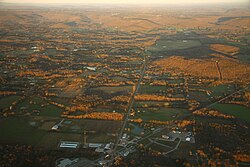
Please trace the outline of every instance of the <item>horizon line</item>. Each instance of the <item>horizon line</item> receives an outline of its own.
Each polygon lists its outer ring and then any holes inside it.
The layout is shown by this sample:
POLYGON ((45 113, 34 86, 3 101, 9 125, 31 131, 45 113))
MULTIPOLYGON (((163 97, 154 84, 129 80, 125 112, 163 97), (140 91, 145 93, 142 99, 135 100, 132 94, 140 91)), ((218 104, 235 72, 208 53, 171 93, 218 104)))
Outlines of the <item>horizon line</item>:
POLYGON ((170 4, 173 5, 189 5, 200 4, 198 5, 207 4, 215 4, 213 5, 220 4, 245 4, 249 2, 247 1, 232 1, 234 2, 226 1, 219 1, 215 2, 213 1, 209 1, 203 2, 205 1, 193 2, 182 3, 180 2, 144 2, 142 3, 134 1, 136 2, 72 2, 74 3, 70 2, 19 2, 21 1, 15 2, 10 2, 2 1, 0 0, 0 4, 44 4, 42 5, 46 4, 50 5, 51 4, 57 5, 62 4, 68 4, 74 5, 85 4, 112 4, 110 5, 116 4, 120 4, 137 5, 135 4, 142 5, 155 5, 153 4, 160 5, 170 4))

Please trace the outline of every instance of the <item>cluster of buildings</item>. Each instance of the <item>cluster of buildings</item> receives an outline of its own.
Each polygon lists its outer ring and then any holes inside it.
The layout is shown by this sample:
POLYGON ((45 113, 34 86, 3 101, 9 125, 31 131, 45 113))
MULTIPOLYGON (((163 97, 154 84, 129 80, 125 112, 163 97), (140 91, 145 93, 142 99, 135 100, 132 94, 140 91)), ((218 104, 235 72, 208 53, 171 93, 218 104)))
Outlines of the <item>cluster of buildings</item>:
POLYGON ((192 132, 183 132, 176 130, 174 130, 170 132, 166 135, 162 135, 162 139, 169 141, 174 141, 178 138, 182 140, 180 141, 186 142, 195 143, 195 139, 194 136, 192 132))

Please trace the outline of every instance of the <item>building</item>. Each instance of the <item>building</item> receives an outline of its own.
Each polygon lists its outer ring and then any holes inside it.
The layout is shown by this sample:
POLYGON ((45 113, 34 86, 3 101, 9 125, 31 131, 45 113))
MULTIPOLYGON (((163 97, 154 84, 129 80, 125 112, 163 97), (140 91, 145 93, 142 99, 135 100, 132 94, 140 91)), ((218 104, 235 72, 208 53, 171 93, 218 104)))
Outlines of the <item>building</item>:
POLYGON ((102 146, 102 144, 98 143, 89 143, 88 146, 90 148, 97 148, 102 146))
POLYGON ((122 137, 122 139, 127 139, 128 137, 126 133, 124 133, 122 137))
POLYGON ((79 142, 75 142, 61 141, 59 147, 62 148, 70 148, 75 149, 79 147, 80 143, 79 142))
POLYGON ((95 152, 99 152, 100 154, 100 152, 104 152, 104 145, 101 146, 96 148, 95 151, 95 152))
POLYGON ((165 139, 169 139, 169 136, 165 135, 162 135, 162 138, 165 139))
POLYGON ((186 141, 190 142, 191 140, 191 138, 190 137, 186 137, 186 141))
POLYGON ((60 122, 52 127, 51 130, 58 130, 60 127, 60 125, 61 127, 64 120, 63 118, 60 122))
POLYGON ((87 69, 92 71, 96 71, 96 67, 86 67, 87 69))
POLYGON ((67 158, 65 159, 63 159, 59 161, 57 167, 64 167, 69 166, 77 162, 78 160, 78 158, 71 160, 67 158))
POLYGON ((59 128, 59 126, 58 125, 55 125, 50 129, 54 130, 58 130, 59 128))
POLYGON ((111 145, 112 144, 105 144, 107 145, 103 148, 106 150, 109 150, 111 145))

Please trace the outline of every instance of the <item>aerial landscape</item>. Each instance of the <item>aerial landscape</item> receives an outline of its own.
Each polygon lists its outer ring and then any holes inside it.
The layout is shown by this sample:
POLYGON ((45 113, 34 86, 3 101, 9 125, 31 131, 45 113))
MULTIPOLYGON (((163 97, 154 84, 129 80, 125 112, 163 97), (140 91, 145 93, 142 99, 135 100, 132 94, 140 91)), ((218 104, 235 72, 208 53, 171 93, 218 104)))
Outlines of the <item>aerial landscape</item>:
POLYGON ((164 3, 160 0, 155 4, 150 4, 151 0, 142 5, 143 0, 130 4, 118 3, 114 0, 97 1, 89 4, 84 1, 76 3, 59 3, 55 0, 32 3, 28 0, 15 1, 5 0, 0 2, 0 161, 0 167, 93 167, 97 166, 114 167, 118 166, 136 167, 215 166, 238 166, 243 167, 250 166, 250 2, 242 0, 217 3, 199 3, 195 0, 187 0, 188 4, 182 4, 183 0, 176 0, 176 3, 164 3))

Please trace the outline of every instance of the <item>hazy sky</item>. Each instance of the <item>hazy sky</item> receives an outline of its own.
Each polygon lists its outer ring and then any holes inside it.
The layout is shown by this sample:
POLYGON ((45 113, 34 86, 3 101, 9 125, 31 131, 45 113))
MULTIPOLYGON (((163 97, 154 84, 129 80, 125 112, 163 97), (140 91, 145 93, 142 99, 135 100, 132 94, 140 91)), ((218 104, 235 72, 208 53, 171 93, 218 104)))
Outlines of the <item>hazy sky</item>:
POLYGON ((223 2, 228 3, 232 3, 236 2, 241 3, 239 2, 245 3, 249 0, 1 0, 0 1, 4 2, 19 3, 72 3, 70 4, 75 3, 137 3, 141 4, 156 3, 172 3, 170 4, 186 3, 190 4, 191 3, 221 3, 223 2))

